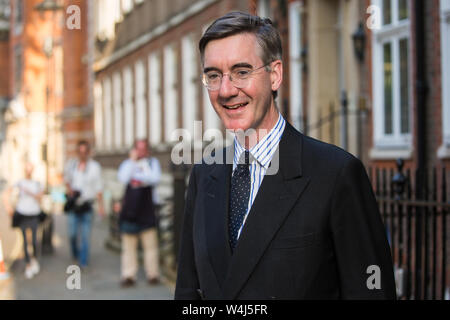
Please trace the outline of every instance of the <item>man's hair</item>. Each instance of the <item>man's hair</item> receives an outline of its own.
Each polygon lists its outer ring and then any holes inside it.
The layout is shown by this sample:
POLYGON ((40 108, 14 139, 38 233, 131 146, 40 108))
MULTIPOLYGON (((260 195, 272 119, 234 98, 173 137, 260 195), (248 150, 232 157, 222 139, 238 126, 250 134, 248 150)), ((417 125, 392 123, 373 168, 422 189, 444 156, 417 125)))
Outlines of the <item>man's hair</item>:
MULTIPOLYGON (((242 12, 230 12, 214 21, 207 29, 200 40, 199 47, 202 63, 204 63, 204 55, 207 44, 211 41, 221 39, 238 34, 247 33, 255 35, 257 41, 261 49, 261 58, 264 64, 264 65, 276 60, 281 60, 282 56, 282 48, 281 39, 278 31, 273 25, 271 20, 267 18, 263 18, 242 12)), ((274 99, 276 96, 276 92, 274 92, 274 99)))
POLYGON ((147 150, 149 154, 150 155, 151 155, 153 151, 150 144, 148 139, 146 138, 138 138, 136 139, 135 139, 133 144, 133 148, 136 148, 138 143, 140 142, 144 142, 147 148, 147 150))
POLYGON ((144 138, 136 138, 133 143, 133 148, 136 148, 138 143, 140 142, 144 142, 149 150, 150 150, 150 144, 148 139, 144 138))
POLYGON ((77 142, 77 150, 82 146, 86 146, 87 150, 90 150, 90 145, 88 141, 84 140, 81 140, 77 142))

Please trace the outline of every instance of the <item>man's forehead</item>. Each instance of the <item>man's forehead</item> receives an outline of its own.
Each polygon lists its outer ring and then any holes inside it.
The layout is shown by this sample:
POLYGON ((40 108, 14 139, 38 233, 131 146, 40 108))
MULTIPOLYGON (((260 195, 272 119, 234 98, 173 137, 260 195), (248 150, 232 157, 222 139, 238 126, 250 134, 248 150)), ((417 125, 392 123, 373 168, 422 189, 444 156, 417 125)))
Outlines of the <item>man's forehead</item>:
POLYGON ((145 148, 147 147, 147 142, 145 141, 139 140, 141 141, 137 141, 136 143, 136 147, 145 148))
POLYGON ((236 64, 246 63, 252 65, 258 60, 261 60, 261 48, 256 39, 256 35, 249 33, 239 33, 241 34, 232 35, 224 38, 211 40, 205 47, 204 59, 204 67, 218 67, 214 64, 221 63, 227 63, 229 68, 236 64))

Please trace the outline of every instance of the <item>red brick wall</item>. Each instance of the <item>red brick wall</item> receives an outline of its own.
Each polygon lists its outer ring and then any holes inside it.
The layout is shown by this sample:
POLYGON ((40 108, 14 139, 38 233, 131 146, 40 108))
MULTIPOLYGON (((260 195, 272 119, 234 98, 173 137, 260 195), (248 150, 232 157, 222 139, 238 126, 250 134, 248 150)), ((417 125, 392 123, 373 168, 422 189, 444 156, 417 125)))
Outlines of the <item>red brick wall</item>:
POLYGON ((65 9, 70 5, 75 5, 79 6, 81 15, 81 29, 68 29, 65 25, 62 33, 63 39, 64 61, 64 115, 70 110, 71 116, 65 116, 64 120, 63 129, 65 136, 65 154, 66 158, 74 156, 75 147, 78 140, 87 140, 94 146, 92 102, 92 96, 93 84, 90 78, 91 71, 89 61, 93 56, 89 49, 89 44, 92 26, 89 22, 91 12, 91 8, 87 0, 64 0, 65 9))
POLYGON ((427 155, 427 161, 431 164, 439 165, 444 163, 450 164, 450 159, 442 162, 437 157, 437 151, 443 143, 442 110, 443 106, 442 95, 442 77, 441 54, 440 12, 439 0, 426 1, 426 17, 429 17, 426 22, 426 39, 427 57, 426 62, 428 87, 427 112, 427 126, 428 130, 427 141, 428 146, 427 155))
POLYGON ((70 30, 65 27, 63 33, 64 61, 64 107, 78 107, 87 106, 89 102, 89 87, 88 74, 89 70, 84 60, 83 62, 83 57, 88 54, 88 10, 86 0, 66 0, 64 5, 78 5, 81 10, 81 30, 74 29, 70 30))
MULTIPOLYGON (((0 71, 2 75, 7 75, 11 73, 10 65, 11 65, 10 59, 9 46, 9 42, 10 41, 6 40, 4 41, 0 41, 0 71)), ((7 76, 1 76, 0 79, 0 97, 9 97, 10 95, 10 78, 7 76)))
POLYGON ((425 26, 426 41, 425 45, 426 49, 426 69, 427 75, 426 79, 428 87, 427 106, 426 111, 427 141, 427 162, 431 164, 436 161, 436 153, 442 141, 441 98, 441 88, 440 38, 439 11, 439 1, 435 0, 425 2, 426 17, 430 19, 426 19, 425 26))
POLYGON ((41 2, 40 0, 25 0, 24 7, 21 32, 16 31, 20 29, 18 23, 14 19, 15 6, 16 2, 11 1, 12 9, 9 48, 9 95, 12 97, 18 94, 22 94, 27 110, 35 112, 45 112, 48 106, 53 110, 59 110, 62 101, 54 95, 55 73, 55 64, 54 55, 48 60, 43 52, 44 42, 47 37, 52 37, 54 41, 54 47, 58 46, 61 34, 61 30, 58 26, 57 20, 58 14, 50 12, 42 13, 35 10, 35 6, 41 2), (23 64, 22 83, 22 87, 19 93, 15 87, 15 51, 17 47, 22 47, 23 64), (45 94, 47 85, 50 90, 50 95, 48 103, 45 94))

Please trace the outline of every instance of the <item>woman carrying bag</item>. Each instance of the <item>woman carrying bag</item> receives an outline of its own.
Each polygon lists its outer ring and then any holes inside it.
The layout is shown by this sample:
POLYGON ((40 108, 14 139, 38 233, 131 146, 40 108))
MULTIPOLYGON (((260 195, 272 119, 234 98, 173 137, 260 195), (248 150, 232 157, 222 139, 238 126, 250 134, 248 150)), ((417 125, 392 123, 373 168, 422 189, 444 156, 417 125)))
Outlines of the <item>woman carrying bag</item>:
POLYGON ((41 210, 40 203, 43 193, 43 187, 39 182, 32 179, 33 165, 29 163, 25 165, 25 178, 17 182, 14 186, 7 189, 4 195, 4 204, 8 213, 12 218, 12 226, 21 228, 23 238, 24 254, 26 262, 25 276, 28 280, 32 278, 41 271, 37 258, 37 228, 44 215, 41 210), (30 258, 28 251, 27 230, 31 229, 32 237, 33 254, 30 258), (14 210, 10 202, 10 196, 14 188, 18 188, 18 198, 14 210))

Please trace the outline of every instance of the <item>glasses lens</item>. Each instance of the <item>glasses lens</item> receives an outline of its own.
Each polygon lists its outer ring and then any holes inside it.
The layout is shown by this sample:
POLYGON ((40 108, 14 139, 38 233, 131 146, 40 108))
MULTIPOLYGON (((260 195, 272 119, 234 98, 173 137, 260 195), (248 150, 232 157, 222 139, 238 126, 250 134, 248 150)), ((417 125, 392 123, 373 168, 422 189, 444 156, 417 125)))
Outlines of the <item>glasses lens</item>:
POLYGON ((239 69, 232 72, 232 81, 234 86, 238 88, 242 88, 248 85, 248 80, 252 72, 252 70, 250 69, 239 69))
POLYGON ((222 76, 217 72, 209 72, 203 75, 203 82, 206 87, 211 90, 216 90, 220 87, 222 76))
MULTIPOLYGON (((236 88, 243 88, 247 86, 250 77, 253 72, 265 67, 265 66, 253 70, 247 68, 243 68, 235 70, 229 75, 229 79, 236 88)), ((221 85, 224 76, 221 73, 214 71, 203 74, 203 84, 210 90, 214 91, 219 89, 221 85)))

